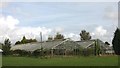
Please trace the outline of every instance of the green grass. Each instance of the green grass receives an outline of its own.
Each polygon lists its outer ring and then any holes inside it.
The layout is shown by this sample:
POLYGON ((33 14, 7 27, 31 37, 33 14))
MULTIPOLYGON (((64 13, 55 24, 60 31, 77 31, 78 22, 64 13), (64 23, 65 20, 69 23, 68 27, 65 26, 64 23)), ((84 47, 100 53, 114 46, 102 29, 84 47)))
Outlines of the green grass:
POLYGON ((58 57, 54 57, 45 59, 38 58, 26 57, 12 57, 8 56, 10 57, 3 57, 3 66, 118 66, 118 57, 116 56, 105 56, 99 57, 95 56, 87 57, 62 57, 64 58, 60 57, 62 58, 58 57))

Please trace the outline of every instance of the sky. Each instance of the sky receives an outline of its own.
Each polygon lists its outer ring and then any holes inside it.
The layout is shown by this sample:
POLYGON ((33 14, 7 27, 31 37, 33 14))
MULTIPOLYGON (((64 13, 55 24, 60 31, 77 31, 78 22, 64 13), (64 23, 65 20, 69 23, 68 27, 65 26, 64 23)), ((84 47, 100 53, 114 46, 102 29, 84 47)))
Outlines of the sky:
POLYGON ((59 32, 65 36, 65 38, 71 38, 71 39, 76 41, 80 40, 80 36, 79 35, 81 31, 81 30, 85 30, 88 32, 90 32, 90 34, 92 37, 92 39, 99 39, 103 41, 103 42, 107 41, 110 43, 111 43, 115 30, 116 29, 118 25, 118 21, 117 17, 118 13, 118 3, 116 2, 3 2, 1 3, 0 4, 0 42, 3 42, 7 38, 9 38, 10 39, 12 43, 14 43, 19 40, 21 40, 23 36, 26 36, 26 38, 34 38, 38 40, 39 42, 40 38, 40 32, 42 32, 43 36, 43 40, 47 40, 48 36, 50 36, 54 37, 57 31, 58 32, 59 32))

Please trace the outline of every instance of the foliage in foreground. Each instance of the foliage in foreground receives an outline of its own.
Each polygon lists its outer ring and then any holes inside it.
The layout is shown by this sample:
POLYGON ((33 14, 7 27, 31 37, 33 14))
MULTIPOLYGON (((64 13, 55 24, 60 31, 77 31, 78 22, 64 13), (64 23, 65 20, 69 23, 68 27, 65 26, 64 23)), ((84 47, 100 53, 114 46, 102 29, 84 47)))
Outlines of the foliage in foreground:
POLYGON ((120 29, 117 28, 117 29, 114 34, 114 37, 112 41, 113 47, 114 50, 117 55, 120 55, 120 29))

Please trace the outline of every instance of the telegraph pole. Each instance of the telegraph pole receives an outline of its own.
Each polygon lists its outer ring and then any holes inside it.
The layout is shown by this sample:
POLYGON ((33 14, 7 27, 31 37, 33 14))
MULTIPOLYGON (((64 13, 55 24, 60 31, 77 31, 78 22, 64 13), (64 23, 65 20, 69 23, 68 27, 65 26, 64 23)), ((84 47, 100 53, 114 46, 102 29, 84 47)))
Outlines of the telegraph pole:
POLYGON ((40 32, 40 40, 41 46, 40 49, 42 46, 42 32, 40 32))
POLYGON ((42 43, 42 32, 40 32, 40 40, 42 43))

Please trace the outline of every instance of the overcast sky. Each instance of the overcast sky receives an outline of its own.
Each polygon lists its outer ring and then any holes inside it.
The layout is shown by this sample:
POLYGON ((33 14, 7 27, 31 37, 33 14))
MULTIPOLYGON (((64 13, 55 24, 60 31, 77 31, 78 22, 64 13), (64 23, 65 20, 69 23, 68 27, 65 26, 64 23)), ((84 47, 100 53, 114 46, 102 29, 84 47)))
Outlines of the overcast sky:
POLYGON ((26 38, 35 38, 38 40, 40 40, 39 34, 41 30, 42 34, 43 32, 43 39, 46 40, 49 35, 53 36, 58 32, 62 33, 65 37, 66 38, 70 38, 74 40, 80 40, 80 36, 79 35, 81 31, 81 30, 85 30, 91 33, 92 39, 96 39, 97 38, 105 42, 106 41, 110 42, 110 44, 113 37, 113 34, 118 25, 117 17, 118 13, 117 12, 118 6, 117 2, 8 2, 6 3, 0 3, 0 42, 3 42, 5 38, 9 38, 12 42, 13 43, 17 41, 22 39, 22 36, 26 35, 26 38))

